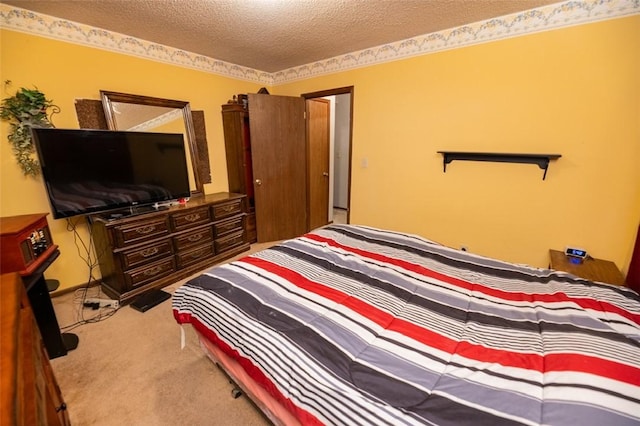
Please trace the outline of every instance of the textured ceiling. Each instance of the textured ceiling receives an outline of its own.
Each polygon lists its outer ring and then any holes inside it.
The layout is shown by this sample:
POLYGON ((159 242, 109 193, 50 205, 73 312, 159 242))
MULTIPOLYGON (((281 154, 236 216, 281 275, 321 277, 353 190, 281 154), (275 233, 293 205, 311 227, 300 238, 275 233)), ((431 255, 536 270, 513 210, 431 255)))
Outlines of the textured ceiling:
POLYGON ((262 71, 274 72, 355 51, 534 8, 558 2, 558 0, 72 0, 1 0, 6 4, 127 35, 262 71))

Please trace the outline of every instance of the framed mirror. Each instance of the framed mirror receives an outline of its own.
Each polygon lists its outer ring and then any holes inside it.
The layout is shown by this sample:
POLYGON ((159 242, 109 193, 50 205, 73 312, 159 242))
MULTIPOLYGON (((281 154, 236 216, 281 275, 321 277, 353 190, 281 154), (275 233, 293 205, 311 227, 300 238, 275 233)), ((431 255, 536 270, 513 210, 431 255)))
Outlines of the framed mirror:
POLYGON ((187 154, 190 187, 193 196, 203 195, 203 185, 199 173, 197 172, 200 162, 193 124, 190 106, 189 102, 100 90, 101 97, 107 123, 109 130, 120 130, 169 133, 180 133, 184 134, 185 147, 187 154))

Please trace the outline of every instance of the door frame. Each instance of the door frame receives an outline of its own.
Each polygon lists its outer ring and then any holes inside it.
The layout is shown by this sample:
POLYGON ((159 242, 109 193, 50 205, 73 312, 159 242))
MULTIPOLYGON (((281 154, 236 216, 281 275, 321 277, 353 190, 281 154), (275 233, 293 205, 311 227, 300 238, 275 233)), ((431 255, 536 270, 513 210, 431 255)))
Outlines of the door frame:
MULTIPOLYGON (((352 168, 352 158, 353 136, 353 119, 354 97, 354 86, 344 86, 346 87, 337 88, 301 94, 301 96, 305 99, 321 98, 329 96, 346 94, 350 94, 350 115, 349 132, 348 173, 347 196, 347 223, 351 222, 350 216, 351 214, 351 190, 352 168)), ((333 199, 329 201, 333 204, 333 199)), ((309 216, 310 212, 306 214, 309 216)))

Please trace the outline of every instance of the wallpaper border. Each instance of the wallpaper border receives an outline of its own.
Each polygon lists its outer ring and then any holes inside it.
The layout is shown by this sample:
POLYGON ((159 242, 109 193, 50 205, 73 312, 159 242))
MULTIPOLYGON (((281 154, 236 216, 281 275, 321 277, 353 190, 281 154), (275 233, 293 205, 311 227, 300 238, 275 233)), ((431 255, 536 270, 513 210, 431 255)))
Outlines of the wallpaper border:
POLYGON ((454 28, 427 34, 342 55, 272 73, 265 72, 148 41, 7 5, 0 3, 0 28, 17 31, 170 64, 190 68, 223 76, 272 86, 329 74, 432 53, 567 27, 640 14, 640 0, 575 0, 567 1, 454 28))

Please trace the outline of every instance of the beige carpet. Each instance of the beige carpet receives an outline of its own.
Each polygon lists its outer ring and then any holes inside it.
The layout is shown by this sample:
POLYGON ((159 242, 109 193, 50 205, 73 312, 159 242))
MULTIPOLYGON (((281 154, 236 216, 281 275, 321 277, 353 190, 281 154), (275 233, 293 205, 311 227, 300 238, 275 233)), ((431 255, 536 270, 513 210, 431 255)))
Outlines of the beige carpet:
MULTIPOLYGON (((140 313, 129 306, 124 306, 108 319, 74 328, 71 332, 79 336, 79 346, 65 356, 50 360, 68 410, 72 425, 265 425, 270 424, 245 397, 233 399, 231 395, 232 386, 222 372, 204 355, 190 326, 183 326, 186 333, 186 348, 180 349, 180 327, 172 316, 170 299, 144 313, 140 313)), ((79 308, 73 293, 52 298, 58 320, 62 328, 76 322, 79 308)), ((97 312, 86 308, 81 311, 87 319, 97 312)), ((171 293, 178 287, 178 283, 164 288, 171 293)), ((252 246, 252 252, 272 244, 252 246)))

